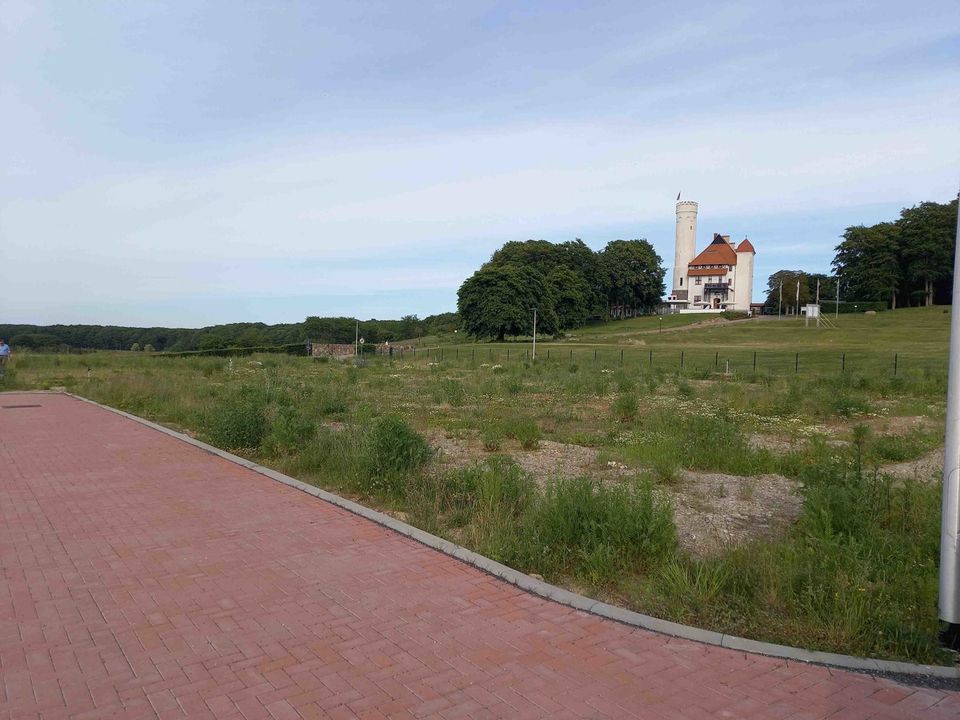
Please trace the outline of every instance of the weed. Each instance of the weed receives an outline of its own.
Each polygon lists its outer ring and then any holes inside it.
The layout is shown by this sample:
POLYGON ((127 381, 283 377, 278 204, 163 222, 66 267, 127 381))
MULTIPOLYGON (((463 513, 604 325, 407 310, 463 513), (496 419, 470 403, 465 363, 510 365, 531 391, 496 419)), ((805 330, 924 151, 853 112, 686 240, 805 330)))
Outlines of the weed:
POLYGON ((361 467, 367 478, 368 490, 376 494, 383 494, 396 497, 402 494, 404 476, 423 465, 431 456, 431 450, 426 440, 401 418, 389 414, 374 421, 367 438, 361 457, 361 467))
POLYGON ((539 427, 534 419, 526 416, 515 416, 502 421, 503 432, 506 437, 517 440, 523 449, 528 450, 533 450, 538 448, 541 437, 541 432, 539 427))
POLYGON ((267 431, 266 404, 266 395, 260 388, 248 385, 244 385, 235 390, 208 411, 205 423, 205 433, 214 445, 231 450, 254 449, 259 447, 267 431))

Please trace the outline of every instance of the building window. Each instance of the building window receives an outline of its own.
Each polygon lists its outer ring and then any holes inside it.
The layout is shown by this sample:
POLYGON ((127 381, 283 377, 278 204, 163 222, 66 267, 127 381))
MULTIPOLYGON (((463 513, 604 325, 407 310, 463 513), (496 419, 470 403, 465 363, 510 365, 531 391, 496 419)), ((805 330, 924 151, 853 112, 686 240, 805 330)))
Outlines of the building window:
POLYGON ((695 296, 694 301, 696 303, 702 302, 702 296, 695 296))
POLYGON ((700 278, 699 276, 695 278, 695 283, 696 285, 700 285, 701 283, 701 276, 700 278))
POLYGON ((681 281, 679 283, 681 288, 683 285, 683 277, 681 276, 679 280, 681 281))

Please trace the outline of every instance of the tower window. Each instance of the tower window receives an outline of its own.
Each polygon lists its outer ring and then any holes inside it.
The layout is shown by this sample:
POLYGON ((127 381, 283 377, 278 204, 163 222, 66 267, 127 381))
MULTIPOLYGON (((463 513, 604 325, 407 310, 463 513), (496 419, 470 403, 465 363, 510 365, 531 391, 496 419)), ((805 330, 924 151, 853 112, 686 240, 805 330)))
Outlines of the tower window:
POLYGON ((683 284, 683 278, 681 275, 680 279, 680 283, 679 283, 682 288, 683 284))

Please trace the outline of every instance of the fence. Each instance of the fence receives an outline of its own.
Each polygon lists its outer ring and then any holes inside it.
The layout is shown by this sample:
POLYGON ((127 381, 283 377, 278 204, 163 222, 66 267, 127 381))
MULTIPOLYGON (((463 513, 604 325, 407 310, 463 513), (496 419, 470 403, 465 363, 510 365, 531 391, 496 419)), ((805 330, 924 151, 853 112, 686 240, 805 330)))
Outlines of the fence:
MULTIPOLYGON (((946 349, 942 355, 933 356, 922 352, 884 352, 829 350, 816 349, 801 351, 735 349, 709 350, 699 348, 685 349, 591 348, 587 347, 567 348, 552 346, 537 349, 537 363, 592 365, 604 368, 624 367, 696 374, 775 375, 802 374, 858 374, 898 376, 908 374, 945 374, 947 365, 946 349)), ((467 366, 531 362, 531 347, 485 346, 442 346, 425 348, 399 349, 377 359, 381 361, 437 363, 467 366)))

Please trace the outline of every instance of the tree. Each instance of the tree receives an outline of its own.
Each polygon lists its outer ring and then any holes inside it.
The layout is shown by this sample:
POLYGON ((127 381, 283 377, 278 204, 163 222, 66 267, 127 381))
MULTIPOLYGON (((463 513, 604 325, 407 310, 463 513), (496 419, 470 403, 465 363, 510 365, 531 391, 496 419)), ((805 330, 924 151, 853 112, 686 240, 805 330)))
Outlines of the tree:
POLYGON ((416 314, 402 316, 400 321, 399 334, 400 338, 405 339, 416 338, 418 334, 422 335, 422 324, 416 314))
POLYGON ((951 276, 956 235, 957 201, 949 203, 924 202, 917 206, 902 210, 900 218, 897 222, 902 248, 905 274, 908 280, 920 285, 919 291, 926 307, 934 304, 934 284, 951 276))
POLYGON ((607 281, 607 297, 610 316, 621 317, 655 307, 660 301, 665 289, 663 280, 665 272, 661 264, 661 259, 648 241, 640 239, 627 241, 621 240, 610 241, 601 253, 601 263, 606 273, 607 281))
POLYGON ((465 330, 475 337, 492 337, 502 342, 506 335, 532 334, 532 309, 538 308, 538 332, 554 333, 558 328, 554 297, 548 283, 539 271, 526 267, 511 264, 495 265, 487 263, 463 283, 458 292, 458 310, 465 330))
POLYGON ((138 342, 134 342, 130 347, 130 351, 137 352, 141 351, 141 347, 138 342))
POLYGON ((151 353, 155 352, 155 347, 151 344, 147 343, 143 348, 144 352, 151 353))
POLYGON ((555 301, 555 310, 559 328, 564 329, 580 327, 587 321, 589 309, 588 297, 590 296, 590 289, 585 280, 567 267, 561 265, 554 268, 546 278, 547 283, 555 301))
POLYGON ((764 305, 772 311, 780 307, 781 287, 782 282, 782 306, 784 310, 789 307, 797 306, 797 283, 800 282, 800 290, 799 301, 801 306, 813 302, 815 294, 815 280, 813 280, 813 290, 811 290, 811 277, 801 270, 780 270, 769 276, 767 286, 767 294, 764 305))
POLYGON ((844 233, 843 240, 837 247, 833 266, 841 278, 841 291, 845 296, 865 300, 887 300, 894 310, 897 305, 897 294, 903 282, 901 263, 900 233, 896 223, 884 222, 869 227, 861 226, 848 227, 844 233))

